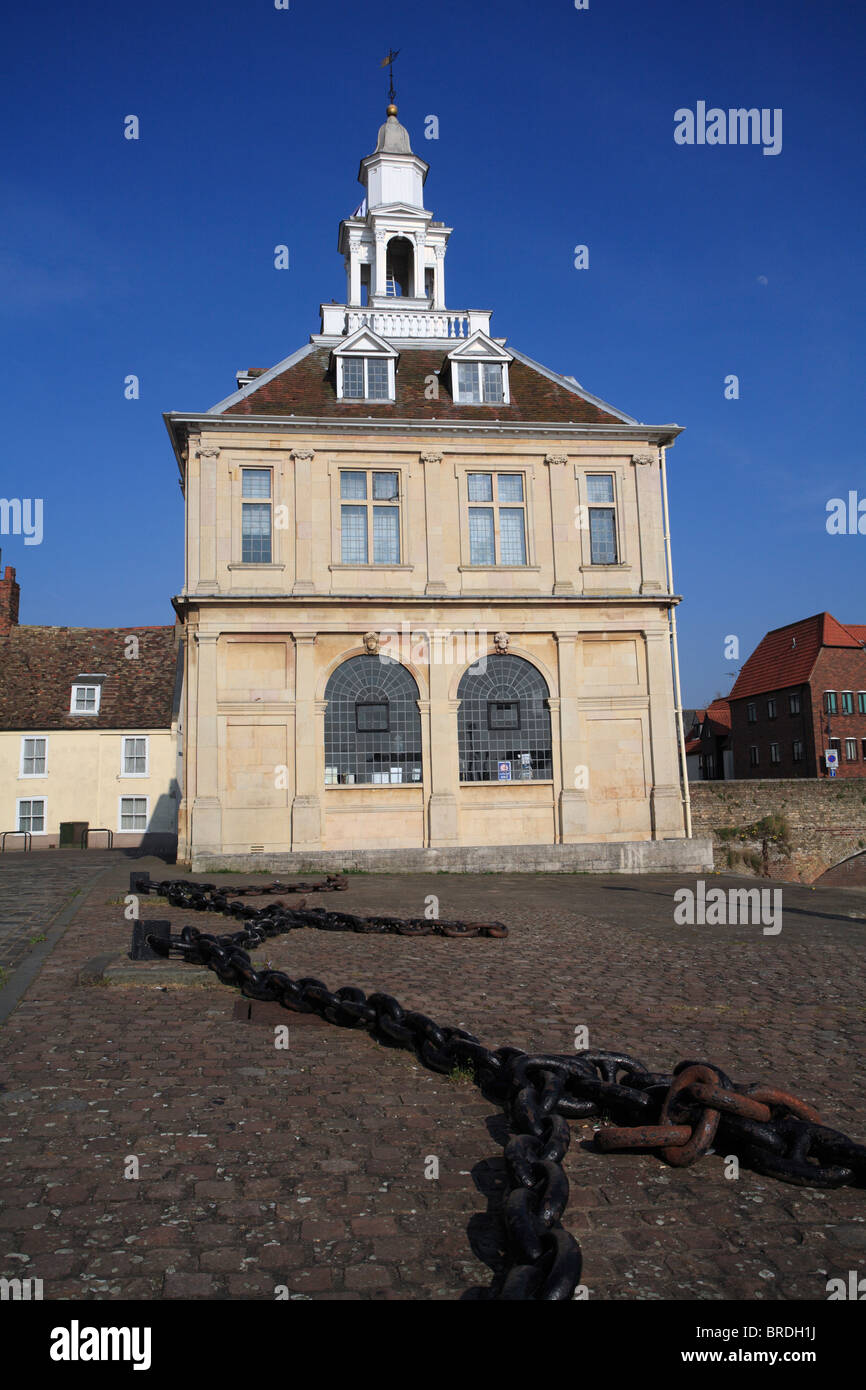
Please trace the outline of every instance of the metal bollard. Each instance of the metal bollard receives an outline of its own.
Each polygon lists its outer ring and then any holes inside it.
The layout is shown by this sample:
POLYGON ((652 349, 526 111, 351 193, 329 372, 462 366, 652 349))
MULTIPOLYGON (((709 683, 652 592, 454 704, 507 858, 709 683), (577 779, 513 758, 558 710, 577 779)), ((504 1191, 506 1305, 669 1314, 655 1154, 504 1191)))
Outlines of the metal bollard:
POLYGON ((136 919, 133 923, 132 941, 131 945, 130 958, 134 960, 155 960, 160 958, 148 944, 146 938, 151 935, 165 940, 171 939, 171 921, 151 920, 143 922, 136 919))

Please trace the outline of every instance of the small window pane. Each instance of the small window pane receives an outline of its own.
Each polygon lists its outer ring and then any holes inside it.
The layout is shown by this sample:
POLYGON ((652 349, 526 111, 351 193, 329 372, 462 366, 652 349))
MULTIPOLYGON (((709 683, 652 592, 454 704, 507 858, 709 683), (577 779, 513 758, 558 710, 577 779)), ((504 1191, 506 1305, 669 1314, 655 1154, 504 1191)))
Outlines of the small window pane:
POLYGON ((399 540, 399 515, 397 507, 387 507, 373 506, 373 539, 374 563, 391 564, 400 564, 399 540))
POLYGON ((270 478, 270 469, 242 469, 242 497, 247 498, 270 498, 271 493, 270 478))
POLYGON ((24 738, 22 769, 24 775, 41 775, 45 773, 46 739, 24 738))
POLYGON ((368 359, 367 363, 368 383, 368 399, 389 399, 389 370, 387 361, 368 359))
POLYGON ((847 761, 857 761, 857 740, 854 738, 849 738, 845 740, 845 753, 847 761))
POLYGON ((342 358, 342 393, 344 397, 353 398, 364 398, 364 363, 362 358, 342 358))
POLYGON ((492 474, 470 473, 468 477, 468 498, 470 502, 489 502, 493 500, 492 474))
POLYGON ((41 798, 31 800, 24 800, 19 803, 19 831, 25 831, 38 833, 44 831, 45 823, 44 810, 45 802, 41 798))
POLYGON ((617 560, 615 518, 613 509, 601 508, 591 508, 589 516, 590 524, 591 564, 615 564, 617 560))
POLYGON ((523 478, 521 474, 499 474, 498 479, 498 496, 501 503, 523 502, 523 478))
POLYGON ((503 401, 502 367, 497 364, 484 364, 482 368, 485 402, 495 403, 503 401))
POLYGON ((516 729, 520 728, 519 713, 519 701, 488 701, 488 729, 492 730, 509 729, 516 729))
POLYGON ((843 714, 849 714, 853 713, 853 692, 842 692, 841 699, 841 710, 843 714))
POLYGON ((367 507, 343 505, 341 509, 341 551, 343 564, 367 564, 367 507))
POLYGON ((146 738, 126 738, 124 742, 124 774, 129 775, 144 775, 147 770, 146 738))
POLYGON ((396 472, 375 472, 373 476, 373 499, 380 500, 397 501, 399 496, 398 476, 396 472))
POLYGON ((614 503, 613 475, 591 475, 586 478, 587 490, 587 496, 589 504, 606 503, 614 503))
POLYGON ((269 504, 246 503, 242 504, 242 563, 271 563, 271 509, 269 504))
POLYGON ((389 707, 387 703, 359 702, 355 704, 356 728, 357 732, 387 732, 389 728, 389 707))
POLYGON ((866 714, 866 692, 860 691, 858 694, 858 712, 861 714, 866 714))
POLYGON ((359 500, 367 498, 367 478, 364 472, 341 472, 341 497, 345 499, 359 500))
POLYGON ((469 507, 470 563, 474 565, 486 565, 491 566, 495 564, 493 510, 488 508, 477 508, 469 507))
POLYGON ((458 387, 459 401, 467 403, 481 403, 480 390, 477 364, 464 364, 458 364, 458 387))
POLYGON ((500 508, 500 563, 504 565, 526 565, 524 515, 523 508, 500 508))

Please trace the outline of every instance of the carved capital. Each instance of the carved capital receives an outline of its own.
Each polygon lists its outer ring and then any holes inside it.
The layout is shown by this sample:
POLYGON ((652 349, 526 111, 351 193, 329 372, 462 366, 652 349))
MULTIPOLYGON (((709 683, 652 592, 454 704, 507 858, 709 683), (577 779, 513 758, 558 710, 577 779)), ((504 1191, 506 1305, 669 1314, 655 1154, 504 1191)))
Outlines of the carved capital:
POLYGON ((384 245, 388 239, 388 233, 381 230, 376 230, 375 235, 377 246, 384 245))
POLYGON ((645 466, 654 464, 657 458, 653 453, 643 452, 632 455, 631 463, 640 466, 645 466))
POLYGON ((423 464, 436 464, 441 463, 443 456, 441 452, 433 451, 425 451, 420 454, 420 459, 423 464))
POLYGON ((213 446, 206 446, 196 450, 196 457, 201 458, 217 458, 220 454, 220 448, 213 446))
POLYGON ((434 250, 436 258, 439 261, 444 260, 446 250, 445 246, 440 244, 435 246, 434 250))
POLYGON ((291 449, 290 454, 291 458, 296 461, 307 461, 313 458, 314 451, 310 448, 291 449))
POLYGON ((565 465, 568 461, 568 455, 564 454, 546 454, 544 461, 547 466, 559 465, 565 465))

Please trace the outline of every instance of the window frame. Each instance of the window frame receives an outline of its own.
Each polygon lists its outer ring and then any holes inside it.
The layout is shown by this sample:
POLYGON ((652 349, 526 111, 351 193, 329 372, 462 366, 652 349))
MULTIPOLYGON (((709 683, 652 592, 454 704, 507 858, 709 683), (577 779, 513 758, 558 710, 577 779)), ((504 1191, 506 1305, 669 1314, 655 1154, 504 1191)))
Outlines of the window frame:
POLYGON ((49 736, 27 735, 21 734, 21 740, 18 777, 29 780, 46 778, 48 774, 48 746, 49 736), (42 742, 44 746, 42 758, 44 766, 42 772, 29 772, 24 771, 25 753, 25 746, 28 741, 35 742, 42 742))
POLYGON ((265 464, 246 462, 239 465, 240 501, 240 525, 239 529, 240 565, 244 567, 269 566, 273 565, 275 548, 274 535, 275 481, 275 470, 272 464, 265 464), (244 559, 244 515, 246 506, 267 507, 269 519, 268 530, 268 546, 269 558, 244 559), (246 473, 264 473, 268 475, 268 497, 245 497, 244 492, 244 478, 246 473))
POLYGON ((781 759, 780 744, 777 742, 770 742, 770 764, 774 766, 780 765, 781 759))
POLYGON ((774 696, 767 699, 767 716, 768 720, 775 720, 778 716, 778 711, 777 700, 774 696))
POLYGON ((845 759, 846 763, 859 762, 857 741, 857 737, 847 737, 844 739, 845 759), (853 756, 848 750, 853 747, 853 756))
POLYGON ((463 481, 465 524, 465 539, 466 563, 463 568, 478 570, 508 570, 523 571, 534 568, 530 553, 529 486, 528 470, 520 468, 485 468, 474 465, 465 467, 463 481), (524 561, 520 564, 501 561, 502 533, 500 514, 501 510, 510 511, 521 511, 523 518, 523 547, 524 561), (493 561, 489 563, 480 563, 473 559, 470 514, 472 510, 484 510, 493 512, 493 561), (499 479, 505 476, 521 478, 522 501, 518 503, 507 500, 501 502, 499 492, 499 479), (491 480, 491 501, 471 501, 469 478, 476 476, 488 476, 491 480))
POLYGON ((760 762, 758 745, 750 745, 749 750, 750 767, 758 767, 760 762))
POLYGON ((48 820, 47 807, 47 797, 22 797, 16 798, 16 834, 23 834, 40 835, 49 833, 47 829, 48 820), (21 828, 21 806, 26 802, 32 807, 34 801, 42 803, 42 817, 43 827, 40 831, 31 829, 27 831, 21 828))
POLYGON ((477 406, 506 405, 510 404, 507 362, 491 357, 462 359, 458 357, 451 360, 451 375, 452 397, 454 403, 463 406, 477 406), (463 396, 460 381, 461 368, 465 369, 471 367, 475 369, 480 399, 468 399, 463 396), (488 398, 485 393, 485 384, 484 369, 494 367, 499 369, 502 392, 501 397, 494 399, 488 398))
POLYGON ((854 698, 853 691, 847 690, 840 691, 840 714, 844 716, 849 716, 854 714, 854 698), (846 709, 846 702, 848 706, 846 709))
POLYGON ((336 469, 337 545, 339 567, 348 569, 389 568, 402 568, 405 545, 404 505, 405 501, 405 479, 402 467, 367 464, 344 467, 340 464, 336 469), (365 509, 365 536, 366 560, 345 560, 343 546, 343 508, 348 506, 365 509), (375 511, 376 507, 397 513, 397 558, 390 560, 376 560, 375 555, 375 511), (374 479, 377 474, 393 474, 397 480, 398 495, 395 501, 375 497, 374 479), (365 495, 362 499, 342 497, 342 475, 351 473, 365 476, 365 495))
POLYGON ((69 714, 82 717, 94 717, 99 714, 101 704, 102 682, 80 681, 72 682, 69 714), (96 690, 94 710, 79 709, 75 707, 76 692, 80 690, 96 690))
POLYGON ((140 779, 150 777, 150 759, 149 736, 141 734, 121 735, 120 771, 119 776, 123 779, 140 779), (130 741, 139 741, 143 741, 145 746, 144 750, 145 770, 141 772, 127 772, 126 767, 126 744, 130 741))
POLYGON ((335 354, 336 368, 336 385, 337 399, 352 403, 367 401, 374 403, 393 403, 396 398, 396 357, 367 350, 358 352, 350 351, 335 354), (349 396, 345 394, 343 366, 346 360, 361 361, 363 365, 364 395, 360 396, 349 396), (369 391, 369 361, 385 362, 387 368, 388 388, 388 396, 370 396, 369 391))
POLYGON ((804 761, 805 751, 803 740, 794 740, 792 743, 792 762, 796 764, 804 761))
POLYGON ((801 712, 801 697, 799 692, 795 692, 788 695, 788 710, 790 716, 798 716, 801 712))
POLYGON ((752 724, 757 723, 757 706, 755 702, 748 702, 746 707, 747 723, 752 724))
POLYGON ((118 798, 117 821, 117 834, 145 834, 149 828, 150 822, 150 794, 138 793, 121 793, 118 798), (143 829, 123 826, 123 803, 128 800, 137 801, 141 800, 145 801, 145 824, 143 829))
POLYGON ((858 691, 858 713, 862 715, 866 715, 866 690, 858 691))
POLYGON ((837 692, 834 690, 825 690, 824 695, 824 713, 831 716, 838 715, 838 703, 837 692))

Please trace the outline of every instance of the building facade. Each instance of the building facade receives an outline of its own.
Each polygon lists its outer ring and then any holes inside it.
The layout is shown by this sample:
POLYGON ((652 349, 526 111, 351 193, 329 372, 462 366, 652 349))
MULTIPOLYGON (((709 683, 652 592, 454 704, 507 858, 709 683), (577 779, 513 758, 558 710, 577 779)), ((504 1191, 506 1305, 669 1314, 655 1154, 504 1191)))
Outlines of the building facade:
POLYGON ((744 665, 729 696, 736 779, 830 777, 827 752, 836 752, 835 778, 866 778, 866 625, 842 624, 825 612, 767 633, 744 665))
POLYGON ((177 813, 180 797, 179 738, 183 651, 178 627, 91 629, 18 625, 19 589, 14 568, 7 566, 0 584, 0 832, 5 850, 114 845, 171 855, 177 846, 177 813))
POLYGON ((321 306, 321 332, 275 367, 238 373, 238 390, 204 414, 171 413, 165 417, 181 473, 186 509, 186 587, 174 602, 188 637, 185 774, 179 833, 181 858, 202 867, 254 854, 270 858, 328 852, 678 840, 685 836, 682 762, 677 740, 671 638, 672 595, 665 538, 664 454, 680 427, 643 425, 491 334, 491 311, 446 308, 444 264, 450 231, 424 208, 426 169, 391 107, 373 153, 360 163, 365 202, 339 229, 346 274, 346 303, 321 306))

